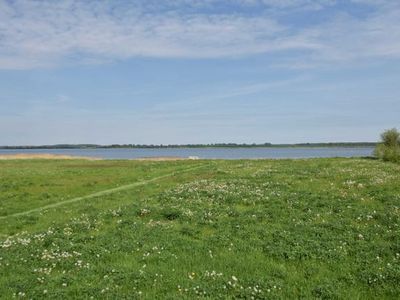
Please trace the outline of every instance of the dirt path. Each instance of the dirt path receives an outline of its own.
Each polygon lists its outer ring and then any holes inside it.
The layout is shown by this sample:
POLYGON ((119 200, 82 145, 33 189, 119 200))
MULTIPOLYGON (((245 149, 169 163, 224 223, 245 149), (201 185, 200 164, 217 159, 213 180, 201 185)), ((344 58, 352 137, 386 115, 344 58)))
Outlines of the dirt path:
POLYGON ((178 173, 192 171, 203 167, 209 164, 202 164, 202 165, 181 170, 171 173, 156 177, 151 179, 133 183, 114 188, 109 189, 94 193, 88 195, 67 200, 47 205, 26 211, 12 214, 5 216, 0 216, 0 220, 8 219, 8 218, 27 215, 32 213, 39 212, 44 210, 58 207, 67 204, 98 197, 111 194, 117 192, 127 190, 139 186, 145 185, 159 180, 165 178, 173 176, 178 173))

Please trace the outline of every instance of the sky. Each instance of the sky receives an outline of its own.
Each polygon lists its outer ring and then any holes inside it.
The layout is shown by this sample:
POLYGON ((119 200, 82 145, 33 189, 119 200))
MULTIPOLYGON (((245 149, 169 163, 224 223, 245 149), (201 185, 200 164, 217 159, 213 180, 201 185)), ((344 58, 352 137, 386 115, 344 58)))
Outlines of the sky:
POLYGON ((34 145, 67 143, 126 144, 249 143, 283 143, 376 141, 383 130, 400 126, 400 0, 211 0, 63 1, 22 1, 0 0, 0 145, 34 145))

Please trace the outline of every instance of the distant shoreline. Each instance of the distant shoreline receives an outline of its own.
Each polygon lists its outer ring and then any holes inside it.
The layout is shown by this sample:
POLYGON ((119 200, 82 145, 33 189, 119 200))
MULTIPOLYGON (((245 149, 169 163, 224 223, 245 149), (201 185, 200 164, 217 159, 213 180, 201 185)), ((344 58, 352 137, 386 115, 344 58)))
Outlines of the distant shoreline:
POLYGON ((59 149, 129 149, 162 149, 169 148, 173 149, 184 148, 307 148, 330 147, 374 147, 379 143, 373 142, 335 142, 331 143, 307 143, 285 144, 271 144, 267 143, 263 144, 238 144, 232 143, 210 144, 195 144, 173 145, 146 145, 120 144, 106 145, 84 144, 59 144, 55 145, 25 146, 0 146, 0 150, 16 150, 59 149))

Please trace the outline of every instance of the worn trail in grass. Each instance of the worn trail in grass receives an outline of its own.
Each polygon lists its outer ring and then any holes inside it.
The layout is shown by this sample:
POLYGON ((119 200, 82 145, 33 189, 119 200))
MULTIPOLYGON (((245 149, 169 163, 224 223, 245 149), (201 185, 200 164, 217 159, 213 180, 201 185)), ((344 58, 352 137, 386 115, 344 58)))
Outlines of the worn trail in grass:
POLYGON ((41 208, 33 213, 0 220, 0 295, 5 298, 22 297, 37 299, 47 298, 100 299, 173 299, 214 298, 273 299, 301 298, 340 299, 398 299, 400 292, 400 165, 365 159, 311 159, 307 160, 213 161, 201 162, 53 161, 0 162, 0 215, 5 216, 41 208), (97 195, 88 201, 78 201, 56 205, 60 202, 89 194, 97 195), (98 194, 116 188, 112 193, 98 194))
MULTIPOLYGON (((114 188, 107 189, 99 192, 94 193, 84 196, 57 202, 52 204, 47 205, 26 211, 4 216, 0 216, 0 220, 19 216, 23 216, 49 209, 76 202, 84 200, 88 200, 92 198, 99 197, 118 192, 130 189, 136 187, 154 182, 164 178, 174 176, 175 172, 169 174, 158 176, 154 178, 125 185, 114 188)), ((186 172, 195 170, 205 166, 197 166, 195 167, 187 168, 179 171, 182 172, 186 172)))

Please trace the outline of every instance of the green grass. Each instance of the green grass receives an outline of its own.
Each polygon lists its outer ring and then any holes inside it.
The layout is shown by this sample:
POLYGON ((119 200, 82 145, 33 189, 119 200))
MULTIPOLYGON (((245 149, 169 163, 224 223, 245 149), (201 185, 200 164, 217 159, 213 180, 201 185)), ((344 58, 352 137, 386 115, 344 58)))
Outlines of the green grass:
POLYGON ((92 299, 173 299, 214 298, 273 299, 302 298, 337 299, 399 299, 400 292, 400 166, 369 159, 312 159, 306 160, 179 161, 173 162, 119 161, 48 161, 42 160, 20 161, 0 161, 0 298, 24 297, 28 299, 57 298, 92 299), (106 193, 90 195, 120 187, 106 193))

